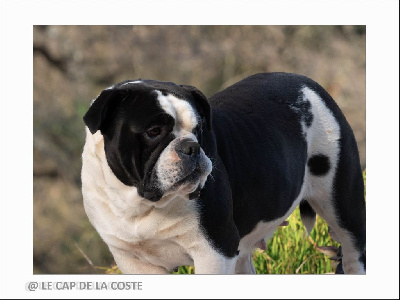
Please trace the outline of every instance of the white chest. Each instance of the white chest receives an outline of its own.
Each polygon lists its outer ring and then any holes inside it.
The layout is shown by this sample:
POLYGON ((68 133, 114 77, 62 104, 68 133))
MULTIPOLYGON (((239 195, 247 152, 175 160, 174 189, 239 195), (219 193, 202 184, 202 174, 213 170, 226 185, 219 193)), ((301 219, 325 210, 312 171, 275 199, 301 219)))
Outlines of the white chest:
POLYGON ((196 243, 200 240, 199 222, 195 202, 178 196, 162 199, 156 203, 139 197, 136 187, 128 187, 121 183, 112 172, 106 161, 103 148, 103 141, 100 133, 87 137, 82 159, 82 190, 86 212, 91 222, 103 239, 109 246, 133 253, 137 257, 156 265, 162 266, 168 269, 180 265, 193 263, 188 253, 192 247, 196 247, 196 243))

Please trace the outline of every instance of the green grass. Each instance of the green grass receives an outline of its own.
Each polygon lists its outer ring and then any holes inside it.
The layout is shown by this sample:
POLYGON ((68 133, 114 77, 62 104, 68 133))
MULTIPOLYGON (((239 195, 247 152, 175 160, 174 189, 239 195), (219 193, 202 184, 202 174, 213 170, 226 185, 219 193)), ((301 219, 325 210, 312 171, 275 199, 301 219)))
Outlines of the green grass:
MULTIPOLYGON (((267 243, 267 250, 256 249, 253 254, 253 260, 257 274, 319 274, 334 273, 335 269, 334 262, 331 261, 328 256, 320 252, 316 246, 330 246, 339 247, 339 244, 332 239, 328 233, 328 226, 324 220, 317 215, 316 222, 310 236, 306 233, 305 228, 300 218, 299 208, 296 209, 287 220, 289 221, 289 225, 284 227, 279 227, 272 238, 267 243)), ((193 266, 180 266, 177 272, 170 272, 173 274, 194 274, 195 270, 193 266)), ((114 273, 120 271, 115 267, 106 270, 106 273, 114 273)), ((363 171, 364 185, 366 178, 366 171, 363 171)))
POLYGON ((334 266, 332 266, 329 257, 318 251, 315 246, 339 246, 339 244, 332 239, 328 233, 328 225, 318 216, 313 230, 310 235, 307 234, 300 218, 298 207, 288 219, 289 225, 285 227, 279 227, 272 239, 267 242, 268 249, 265 251, 258 249, 253 253, 253 259, 257 274, 321 274, 334 272, 334 266))

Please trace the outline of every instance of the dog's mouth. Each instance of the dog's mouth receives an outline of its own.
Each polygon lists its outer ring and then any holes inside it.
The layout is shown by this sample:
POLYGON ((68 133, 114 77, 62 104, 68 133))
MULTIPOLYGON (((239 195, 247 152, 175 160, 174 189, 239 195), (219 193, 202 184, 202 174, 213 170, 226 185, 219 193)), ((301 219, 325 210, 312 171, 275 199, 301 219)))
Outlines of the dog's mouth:
POLYGON ((194 199, 200 197, 200 192, 204 186, 204 182, 201 181, 202 177, 207 177, 208 175, 202 166, 198 162, 191 173, 185 176, 172 186, 166 194, 173 193, 179 193, 189 195, 189 199, 194 199))
POLYGON ((199 198, 201 189, 203 188, 208 177, 212 170, 212 165, 211 160, 207 157, 202 149, 195 149, 195 144, 187 140, 177 140, 194 148, 193 152, 190 152, 186 149, 183 150, 175 145, 177 143, 171 143, 161 155, 151 172, 143 182, 143 184, 139 190, 139 195, 153 202, 176 196, 189 197, 189 199, 199 198))
POLYGON ((199 197, 202 189, 203 188, 208 176, 211 172, 211 167, 205 162, 200 160, 185 168, 185 172, 182 172, 181 178, 176 182, 166 189, 161 189, 157 183, 156 184, 157 180, 155 176, 151 176, 146 187, 139 188, 139 194, 143 197, 153 202, 159 201, 161 198, 169 196, 173 194, 188 195, 189 199, 195 199, 199 197))
POLYGON ((199 198, 201 194, 202 187, 199 185, 195 191, 189 194, 189 199, 191 200, 199 198))

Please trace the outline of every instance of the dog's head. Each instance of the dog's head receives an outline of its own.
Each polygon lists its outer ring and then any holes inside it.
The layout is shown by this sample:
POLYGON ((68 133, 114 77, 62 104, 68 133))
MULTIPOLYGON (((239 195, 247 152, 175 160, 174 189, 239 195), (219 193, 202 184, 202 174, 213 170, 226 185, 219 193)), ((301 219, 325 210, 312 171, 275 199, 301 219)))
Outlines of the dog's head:
POLYGON ((211 130, 211 119, 210 106, 207 99, 200 91, 193 87, 149 80, 138 80, 136 81, 124 81, 104 90, 94 101, 83 119, 92 134, 100 130, 104 138, 104 149, 108 165, 119 180, 126 185, 137 187, 139 195, 151 201, 158 201, 164 196, 174 193, 185 194, 192 198, 196 196, 205 183, 213 165, 201 147, 204 133, 211 130))

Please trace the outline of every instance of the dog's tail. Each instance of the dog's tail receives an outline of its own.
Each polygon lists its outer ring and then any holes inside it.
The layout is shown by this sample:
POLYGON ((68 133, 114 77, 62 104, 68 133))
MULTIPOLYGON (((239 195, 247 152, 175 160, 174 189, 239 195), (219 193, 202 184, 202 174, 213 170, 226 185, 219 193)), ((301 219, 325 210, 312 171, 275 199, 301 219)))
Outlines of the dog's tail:
POLYGON ((316 213, 307 201, 303 199, 300 203, 299 207, 300 211, 300 214, 302 221, 306 228, 308 234, 310 234, 314 226, 316 219, 316 213))

